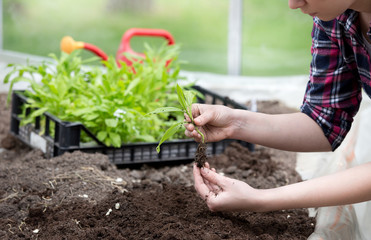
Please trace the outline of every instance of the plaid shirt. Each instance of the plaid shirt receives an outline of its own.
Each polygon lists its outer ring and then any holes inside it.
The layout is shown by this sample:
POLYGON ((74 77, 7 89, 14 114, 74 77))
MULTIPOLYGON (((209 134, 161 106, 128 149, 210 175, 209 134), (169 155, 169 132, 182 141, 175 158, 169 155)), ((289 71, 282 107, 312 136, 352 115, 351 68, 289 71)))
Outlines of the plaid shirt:
MULTIPOLYGON (((360 31, 359 16, 358 12, 352 10, 348 10, 332 21, 322 21, 315 17, 312 33, 312 45, 311 49, 312 57, 309 80, 301 109, 301 111, 313 119, 320 126, 331 145, 333 151, 339 146, 349 131, 355 115, 358 111, 362 97, 362 88, 371 98, 371 64, 369 55, 360 31)), ((370 30, 367 35, 371 37, 370 30)))

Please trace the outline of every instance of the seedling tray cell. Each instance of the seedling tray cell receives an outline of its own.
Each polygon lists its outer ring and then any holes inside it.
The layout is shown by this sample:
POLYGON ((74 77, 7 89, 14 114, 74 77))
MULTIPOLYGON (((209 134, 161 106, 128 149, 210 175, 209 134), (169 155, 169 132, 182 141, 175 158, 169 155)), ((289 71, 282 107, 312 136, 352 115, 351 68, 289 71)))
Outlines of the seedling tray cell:
MULTIPOLYGON (((24 126, 20 125, 21 120, 22 106, 27 102, 27 98, 23 95, 22 91, 13 91, 12 96, 11 133, 26 144, 34 148, 38 148, 42 150, 47 158, 55 157, 67 152, 80 151, 88 153, 101 153, 107 155, 111 162, 118 166, 125 167, 146 164, 161 164, 184 163, 193 161, 197 148, 198 143, 191 139, 183 139, 168 141, 164 142, 161 147, 161 152, 157 153, 156 149, 158 142, 143 143, 145 142, 123 144, 120 148, 108 147, 98 140, 83 124, 76 122, 66 122, 61 120, 49 113, 44 113, 42 118, 37 118, 34 123, 28 124, 24 126), (93 141, 93 143, 83 143, 80 141, 82 132, 88 135, 93 141), (41 121, 44 121, 45 129, 41 130, 41 121), (54 131, 54 136, 50 133, 54 131)), ((198 99, 198 103, 219 104, 240 109, 247 109, 246 106, 238 103, 229 98, 217 94, 199 86, 193 86, 193 88, 199 91, 204 95, 205 99, 198 99)), ((229 144, 236 140, 225 140, 213 143, 208 143, 207 148, 207 155, 211 156, 222 153, 229 144)), ((253 151, 255 146, 249 142, 237 141, 242 145, 253 151)), ((30 114, 32 110, 28 110, 26 114, 30 114)))

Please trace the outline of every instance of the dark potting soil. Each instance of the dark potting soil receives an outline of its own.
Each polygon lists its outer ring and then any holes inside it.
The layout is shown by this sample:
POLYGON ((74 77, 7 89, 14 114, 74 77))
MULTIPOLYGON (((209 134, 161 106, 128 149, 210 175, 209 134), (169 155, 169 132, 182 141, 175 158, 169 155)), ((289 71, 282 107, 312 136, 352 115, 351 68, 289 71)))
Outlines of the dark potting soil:
POLYGON ((196 164, 196 166, 200 168, 205 166, 206 161, 207 163, 208 158, 206 153, 207 151, 207 144, 202 142, 200 144, 199 142, 197 149, 194 160, 196 164))
MULTIPOLYGON (((5 95, 1 94, 0 100, 0 239, 136 239, 302 239, 306 239, 314 231, 315 219, 308 216, 307 209, 299 209, 261 213, 244 212, 240 213, 220 213, 210 212, 193 188, 192 163, 158 168, 147 166, 137 169, 117 169, 103 154, 88 154, 80 152, 69 153, 50 159, 45 159, 41 151, 29 148, 8 134, 10 116, 9 109, 5 109, 5 95)), ((209 163, 225 175, 242 180, 257 188, 271 188, 301 181, 299 174, 295 170, 296 154, 257 146, 256 151, 252 152, 236 143, 227 148, 224 153, 214 157, 207 156, 209 163)))

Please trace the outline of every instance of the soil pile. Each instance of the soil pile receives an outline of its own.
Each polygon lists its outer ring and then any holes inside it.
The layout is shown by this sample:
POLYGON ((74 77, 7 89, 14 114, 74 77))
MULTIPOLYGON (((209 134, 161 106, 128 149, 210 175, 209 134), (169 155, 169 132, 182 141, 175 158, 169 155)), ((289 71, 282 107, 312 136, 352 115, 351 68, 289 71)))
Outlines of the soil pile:
MULTIPOLYGON (((315 219, 308 217, 307 209, 300 209, 262 213, 211 213, 193 189, 192 163, 174 166, 157 167, 145 165, 138 169, 117 169, 115 165, 111 164, 106 156, 101 154, 90 154, 79 152, 69 153, 50 159, 45 159, 41 151, 27 147, 8 134, 10 114, 8 109, 5 109, 5 96, 1 94, 0 99, 0 180, 0 239, 191 239, 306 239, 314 231, 315 219)), ((228 176, 242 180, 257 188, 269 188, 302 181, 295 169, 295 154, 257 146, 254 153, 236 143, 232 143, 221 155, 207 158, 211 165, 228 176)))

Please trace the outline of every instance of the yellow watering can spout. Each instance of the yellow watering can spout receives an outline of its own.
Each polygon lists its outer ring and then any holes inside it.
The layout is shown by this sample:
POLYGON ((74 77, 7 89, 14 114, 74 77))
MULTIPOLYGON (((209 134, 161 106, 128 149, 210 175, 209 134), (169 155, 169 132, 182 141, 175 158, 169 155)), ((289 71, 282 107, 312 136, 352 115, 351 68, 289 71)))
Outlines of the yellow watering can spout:
POLYGON ((79 41, 75 41, 72 37, 68 36, 66 36, 62 38, 60 45, 61 50, 69 54, 73 51, 77 49, 85 48, 84 47, 84 42, 79 41))

